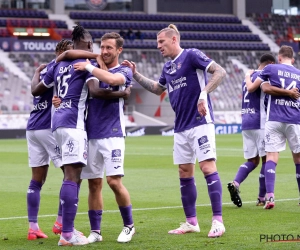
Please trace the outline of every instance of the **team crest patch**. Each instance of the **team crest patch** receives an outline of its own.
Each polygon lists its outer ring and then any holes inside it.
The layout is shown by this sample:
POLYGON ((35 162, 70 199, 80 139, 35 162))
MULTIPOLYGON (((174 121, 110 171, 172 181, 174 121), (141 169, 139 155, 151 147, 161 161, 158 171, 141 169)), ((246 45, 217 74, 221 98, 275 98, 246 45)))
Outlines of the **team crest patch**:
POLYGON ((200 146, 208 142, 208 140, 207 136, 204 136, 198 139, 198 145, 200 146))
POLYGON ((83 158, 86 160, 88 156, 87 151, 84 151, 83 154, 83 158))
POLYGON ((121 150, 119 149, 114 149, 116 150, 112 150, 112 155, 113 159, 115 157, 121 157, 121 150))
POLYGON ((177 65, 177 69, 179 70, 180 69, 182 65, 180 61, 177 65))
POLYGON ((107 0, 86 0, 86 2, 87 6, 91 9, 102 10, 106 7, 107 3, 107 0))

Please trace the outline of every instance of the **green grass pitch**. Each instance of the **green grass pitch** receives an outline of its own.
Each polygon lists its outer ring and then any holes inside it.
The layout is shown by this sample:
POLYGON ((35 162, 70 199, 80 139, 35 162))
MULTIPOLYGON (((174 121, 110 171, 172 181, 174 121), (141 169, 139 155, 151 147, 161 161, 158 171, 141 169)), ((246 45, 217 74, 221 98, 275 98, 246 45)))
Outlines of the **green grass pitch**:
MULTIPOLYGON (((131 196, 136 233, 131 242, 124 244, 117 243, 116 240, 122 228, 122 220, 112 192, 106 183, 103 190, 104 204, 104 212, 102 220, 102 228, 103 242, 77 247, 83 249, 172 249, 294 249, 300 247, 300 242, 266 242, 262 237, 276 237, 268 240, 289 239, 300 237, 299 222, 299 195, 295 175, 295 169, 289 149, 281 153, 277 171, 275 190, 276 205, 273 210, 264 210, 260 207, 255 207, 258 191, 258 181, 259 169, 255 169, 241 186, 242 208, 238 208, 232 204, 227 188, 227 183, 233 179, 239 166, 243 163, 242 138, 241 134, 221 135, 216 136, 218 157, 217 166, 222 181, 223 191, 223 216, 226 232, 221 238, 209 239, 207 235, 211 225, 211 212, 205 179, 197 166, 195 177, 197 184, 198 195, 197 204, 197 214, 201 232, 183 235, 168 235, 168 230, 176 228, 185 220, 180 198, 177 166, 172 164, 172 151, 173 137, 152 136, 134 137, 126 137, 125 176, 123 181, 131 196)), ((26 239, 28 227, 26 205, 26 192, 31 176, 31 171, 28 166, 26 140, 22 139, 17 140, 0 140, 0 250, 6 250, 57 249, 58 237, 52 233, 51 229, 56 217, 58 202, 58 196, 62 181, 62 172, 51 165, 49 169, 48 178, 41 192, 41 203, 39 215, 39 226, 50 238, 32 241, 26 239)), ((88 193, 87 182, 83 181, 81 188, 79 205, 75 223, 76 228, 88 235, 90 229, 87 213, 87 199, 88 193)))

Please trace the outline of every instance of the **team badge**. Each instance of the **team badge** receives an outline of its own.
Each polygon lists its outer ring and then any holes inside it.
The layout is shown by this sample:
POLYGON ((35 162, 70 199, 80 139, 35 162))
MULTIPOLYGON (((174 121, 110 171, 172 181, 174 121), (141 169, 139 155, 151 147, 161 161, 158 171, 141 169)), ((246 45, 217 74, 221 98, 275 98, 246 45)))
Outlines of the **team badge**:
POLYGON ((91 9, 102 10, 106 7, 107 3, 107 0, 86 0, 87 6, 91 9))

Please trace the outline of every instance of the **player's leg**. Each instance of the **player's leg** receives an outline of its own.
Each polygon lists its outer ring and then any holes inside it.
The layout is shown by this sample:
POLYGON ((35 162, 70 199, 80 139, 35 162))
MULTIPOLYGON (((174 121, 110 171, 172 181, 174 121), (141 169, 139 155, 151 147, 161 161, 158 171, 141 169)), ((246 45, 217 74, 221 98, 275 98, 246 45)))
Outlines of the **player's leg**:
POLYGON ((60 199, 62 206, 62 232, 58 244, 59 246, 74 245, 84 245, 89 243, 86 237, 80 234, 74 233, 74 222, 77 211, 78 203, 78 196, 81 179, 80 178, 82 168, 87 164, 87 139, 85 131, 78 129, 57 128, 54 132, 54 136, 58 144, 62 150, 62 162, 64 169, 64 178, 60 192, 60 199))
MULTIPOLYGON (((299 195, 300 193, 300 145, 300 138, 299 140, 300 134, 300 125, 292 124, 290 124, 287 128, 286 135, 290 150, 291 150, 296 170, 296 178, 298 187, 299 195)), ((299 200, 299 204, 300 206, 300 202, 299 200)))
POLYGON ((132 206, 129 193, 127 189, 122 182, 122 178, 124 175, 124 161, 125 145, 125 141, 123 137, 115 137, 113 138, 104 139, 102 143, 104 146, 102 150, 104 161, 104 166, 106 170, 106 176, 107 182, 110 187, 113 191, 115 196, 116 201, 119 207, 123 222, 123 228, 117 239, 118 242, 123 243, 131 241, 132 238, 135 233, 135 229, 132 214, 132 206))
POLYGON ((239 192, 240 185, 247 177, 258 165, 260 160, 259 155, 259 148, 262 147, 262 143, 264 134, 259 132, 261 130, 244 130, 242 132, 243 140, 243 144, 244 158, 248 160, 245 163, 241 164, 239 168, 233 181, 227 184, 227 187, 232 201, 236 206, 240 207, 242 206, 242 202, 239 192))
POLYGON ((89 150, 87 162, 87 166, 83 168, 81 175, 81 179, 88 179, 89 190, 88 203, 89 208, 88 213, 90 224, 90 234, 88 238, 89 243, 92 243, 102 241, 101 228, 101 224, 103 208, 102 188, 103 184, 104 168, 104 162, 102 153, 102 149, 104 146, 103 140, 90 139, 88 148, 89 150))
POLYGON ((262 164, 260 171, 259 178, 259 191, 257 200, 256 205, 257 206, 264 206, 266 201, 266 191, 265 176, 265 172, 266 156, 261 156, 262 164))
POLYGON ((90 179, 88 180, 89 190, 88 202, 89 208, 88 214, 90 223, 91 232, 89 236, 88 237, 89 243, 92 243, 102 241, 101 230, 101 224, 103 208, 102 187, 102 178, 96 178, 94 179, 90 179))
POLYGON ((216 154, 215 131, 214 124, 206 124, 194 128, 194 145, 199 163, 200 168, 204 175, 206 180, 208 190, 208 194, 210 198, 213 216, 212 217, 212 225, 211 229, 208 234, 208 237, 219 237, 225 233, 225 228, 223 223, 222 212, 222 186, 220 178, 217 171, 216 162, 216 154))
POLYGON ((38 223, 38 215, 40 204, 40 192, 42 187, 46 180, 50 159, 48 154, 41 142, 39 134, 42 134, 35 131, 27 131, 26 134, 28 150, 29 161, 29 165, 31 168, 32 173, 32 177, 28 187, 27 194, 27 207, 29 226, 27 240, 34 240, 38 238, 49 238, 40 229, 38 223))
POLYGON ((117 240, 117 241, 121 243, 128 242, 132 239, 132 237, 135 233, 135 229, 133 220, 132 215, 132 205, 130 200, 130 196, 128 191, 122 182, 122 178, 119 174, 119 176, 107 176, 107 182, 110 187, 113 191, 114 192, 116 201, 119 207, 120 212, 122 217, 124 227, 117 240))
POLYGON ((284 134, 284 127, 285 125, 279 122, 267 121, 265 125, 265 149, 267 154, 266 156, 265 173, 266 195, 266 203, 263 209, 272 209, 275 205, 275 199, 274 192, 276 172, 276 168, 279 157, 279 152, 285 150, 286 144, 286 138, 284 134))
POLYGON ((180 227, 169 231, 168 234, 182 234, 194 232, 200 232, 200 228, 198 223, 196 211, 196 207, 197 191, 194 177, 196 156, 193 149, 193 145, 192 141, 189 141, 187 137, 188 132, 184 131, 185 132, 175 133, 174 136, 174 143, 173 158, 174 164, 178 164, 180 184, 181 199, 186 219, 186 222, 180 223, 180 227))

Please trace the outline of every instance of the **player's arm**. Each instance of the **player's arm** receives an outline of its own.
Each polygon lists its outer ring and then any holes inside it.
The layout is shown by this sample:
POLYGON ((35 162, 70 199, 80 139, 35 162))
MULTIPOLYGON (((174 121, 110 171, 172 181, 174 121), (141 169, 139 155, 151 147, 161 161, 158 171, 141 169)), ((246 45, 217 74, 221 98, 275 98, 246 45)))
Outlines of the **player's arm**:
POLYGON ((289 90, 287 89, 279 88, 271 85, 267 83, 263 83, 261 86, 262 91, 266 93, 267 94, 277 96, 288 96, 293 99, 298 99, 300 96, 300 94, 298 88, 294 88, 289 90))
POLYGON ((98 55, 98 54, 87 51, 81 50, 67 50, 61 54, 56 58, 56 62, 58 62, 66 60, 74 60, 84 58, 92 59, 96 59, 98 55))
POLYGON ((259 89, 260 84, 264 81, 258 77, 257 77, 253 83, 251 80, 251 75, 253 72, 253 70, 251 70, 247 72, 245 76, 245 80, 248 93, 249 92, 250 93, 254 92, 258 87, 259 89))
POLYGON ((46 66, 46 64, 41 64, 35 71, 35 73, 32 79, 31 84, 31 91, 33 96, 38 96, 45 92, 47 89, 47 87, 41 82, 40 81, 40 73, 46 66))
POLYGON ((112 86, 116 86, 123 85, 125 82, 124 76, 123 75, 118 73, 114 74, 102 69, 98 68, 89 63, 91 62, 87 59, 86 62, 79 62, 74 64, 73 66, 75 70, 83 70, 81 71, 87 70, 101 81, 102 81, 112 86))
POLYGON ((107 68, 103 60, 102 59, 101 55, 87 51, 81 50, 67 50, 61 54, 56 58, 56 62, 58 62, 66 60, 73 60, 85 58, 90 59, 96 59, 98 63, 100 68, 104 70, 107 70, 107 68))
POLYGON ((201 116, 205 116, 207 113, 206 107, 205 106, 207 102, 207 94, 211 92, 219 86, 226 76, 226 71, 218 64, 214 62, 209 66, 209 67, 207 71, 213 75, 203 90, 201 90, 201 91, 197 105, 197 107, 198 111, 201 116))
POLYGON ((124 65, 131 68, 131 69, 133 73, 133 78, 143 87, 150 92, 151 92, 157 95, 161 95, 165 90, 166 89, 159 84, 159 83, 147 78, 138 72, 137 72, 136 68, 136 64, 133 62, 132 61, 130 62, 127 60, 126 60, 122 62, 122 65, 124 65))
POLYGON ((109 100, 107 99, 111 99, 122 98, 126 99, 128 98, 131 92, 131 86, 127 87, 124 91, 114 91, 107 89, 101 88, 99 87, 99 83, 97 80, 93 79, 92 79, 87 82, 87 83, 91 97, 96 98, 109 100))

